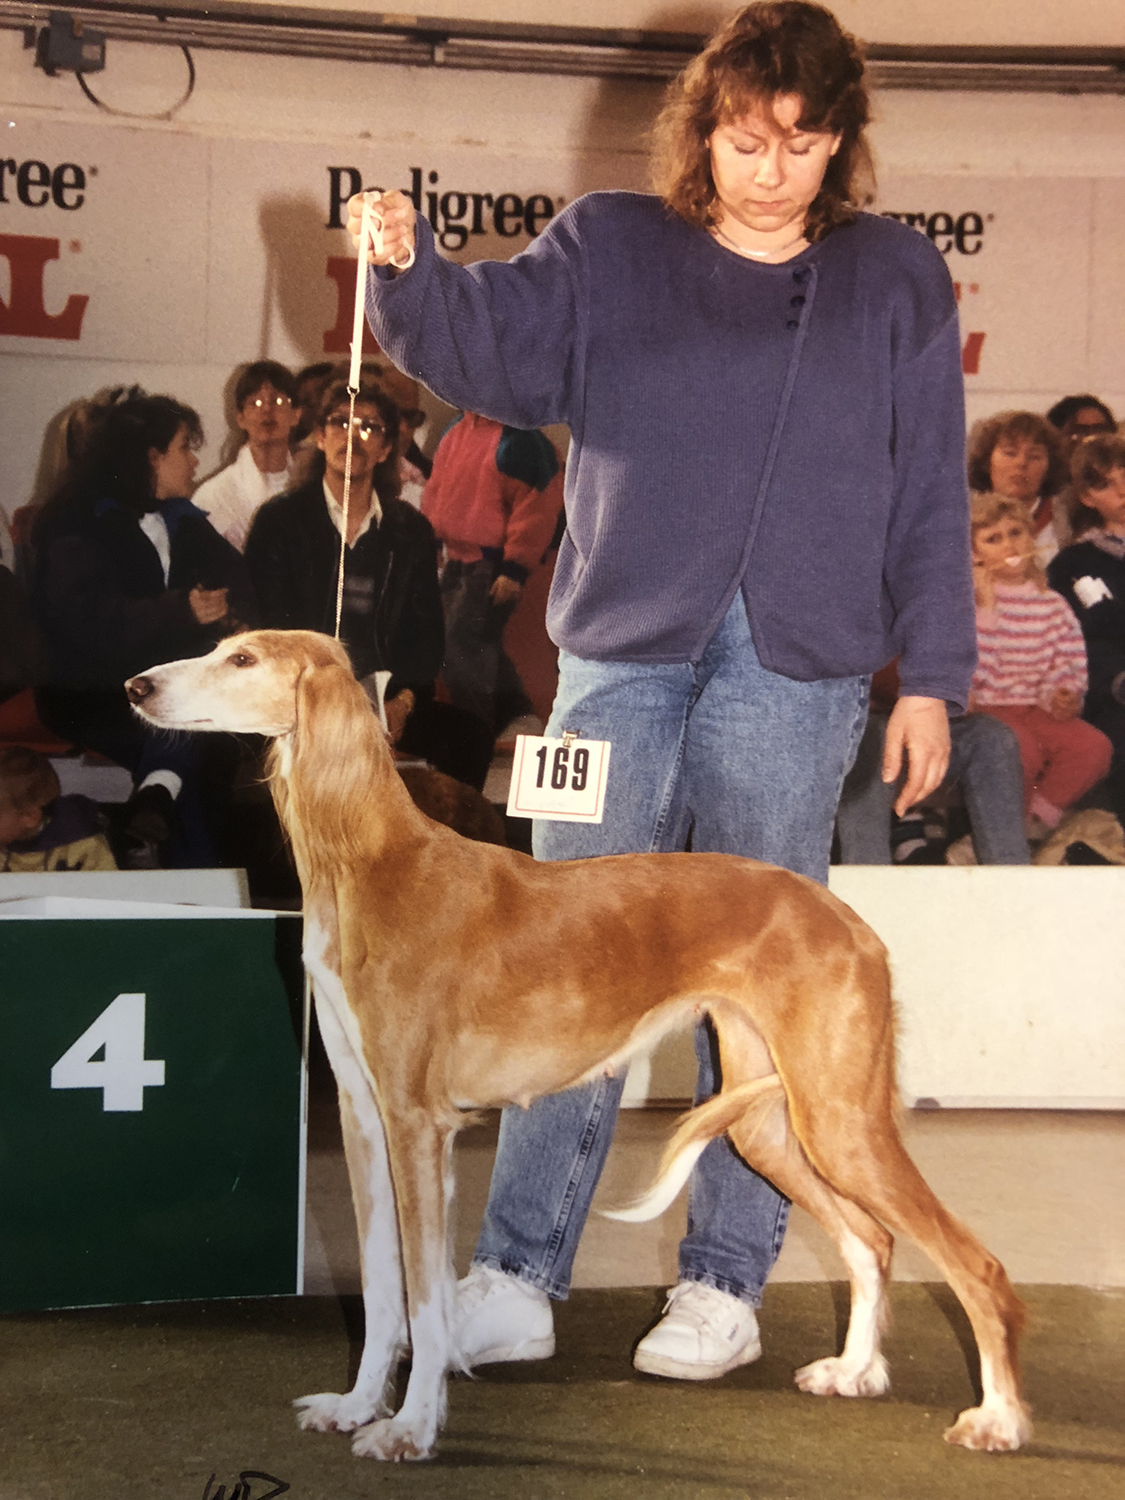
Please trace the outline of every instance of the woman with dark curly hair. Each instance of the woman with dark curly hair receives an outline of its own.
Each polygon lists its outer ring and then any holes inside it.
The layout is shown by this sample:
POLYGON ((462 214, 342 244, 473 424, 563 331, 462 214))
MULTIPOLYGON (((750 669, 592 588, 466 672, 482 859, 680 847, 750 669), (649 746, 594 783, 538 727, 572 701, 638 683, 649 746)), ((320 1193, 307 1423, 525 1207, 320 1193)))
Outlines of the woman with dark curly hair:
MULTIPOLYGON (((941 256, 923 234, 860 210, 870 191, 867 96, 860 47, 820 5, 785 0, 750 5, 725 23, 672 87, 656 131, 656 195, 604 191, 576 199, 512 262, 460 266, 438 258, 429 226, 401 193, 378 200, 384 243, 368 281, 368 316, 383 349, 447 401, 522 428, 566 421, 573 435, 566 475, 566 523, 547 620, 560 652, 560 687, 547 734, 573 729, 613 744, 603 824, 536 823, 535 854, 550 859, 690 847, 763 858, 825 882, 837 799, 866 718, 869 674, 897 655, 903 691, 887 729, 886 781, 910 763, 899 806, 915 804, 942 780, 948 756, 947 702, 964 708, 974 659, 959 327, 951 282, 941 256)), ((475 1269, 460 1288, 458 1339, 467 1362, 544 1357, 555 1347, 549 1297, 566 1297, 574 1252, 611 1135, 623 1080, 618 1076, 506 1113, 475 1269)), ((784 1233, 788 1202, 720 1140, 705 1150, 693 1174, 687 1235, 665 1317, 635 1351, 638 1369, 686 1379, 709 1379, 759 1356, 755 1310, 784 1233)), ((700 1098, 714 1091, 717 1062, 708 1032, 699 1031, 700 1098)), ((349 205, 358 244, 362 200, 349 205)))
POLYGON ((189 867, 217 862, 201 764, 221 755, 221 746, 207 748, 152 732, 130 711, 123 688, 125 679, 163 661, 202 654, 253 614, 249 585, 240 557, 189 500, 203 431, 196 411, 171 397, 147 394, 134 386, 91 404, 87 434, 55 493, 38 515, 33 532, 33 598, 49 651, 49 684, 37 694, 42 718, 57 733, 130 769, 137 787, 125 826, 131 835, 126 862, 144 865, 160 858, 189 867))
POLYGON ((974 424, 968 443, 968 477, 970 489, 977 494, 993 494, 1021 502, 1029 511, 1036 540, 1036 559, 1043 568, 1059 550, 1070 542, 1072 531, 1066 488, 1070 475, 1064 443, 1050 421, 1036 413, 1018 410, 1001 412, 974 424))

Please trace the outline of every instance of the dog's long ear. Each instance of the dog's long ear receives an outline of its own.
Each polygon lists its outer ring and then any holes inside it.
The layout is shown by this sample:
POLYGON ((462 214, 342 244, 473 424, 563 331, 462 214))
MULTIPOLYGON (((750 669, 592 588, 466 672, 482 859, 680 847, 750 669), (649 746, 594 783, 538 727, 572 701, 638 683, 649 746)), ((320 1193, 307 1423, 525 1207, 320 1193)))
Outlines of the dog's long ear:
POLYGON ((332 664, 305 666, 296 683, 296 722, 291 742, 291 765, 289 793, 293 813, 309 841, 317 844, 328 861, 356 853, 358 831, 365 811, 380 795, 383 785, 394 773, 383 734, 365 694, 348 667, 332 664))

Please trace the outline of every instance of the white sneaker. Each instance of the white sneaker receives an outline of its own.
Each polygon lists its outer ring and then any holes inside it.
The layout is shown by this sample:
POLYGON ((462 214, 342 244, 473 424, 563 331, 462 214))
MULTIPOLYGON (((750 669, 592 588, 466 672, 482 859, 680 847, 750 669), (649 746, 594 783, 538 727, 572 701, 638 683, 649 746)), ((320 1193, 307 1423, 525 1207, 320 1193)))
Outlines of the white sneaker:
POLYGON ((555 1352, 552 1309, 547 1294, 531 1284, 486 1265, 476 1264, 457 1286, 455 1308, 457 1344, 467 1366, 472 1367, 495 1362, 527 1361, 550 1358, 555 1352))
POLYGON ((760 1358, 761 1346, 755 1312, 748 1304, 725 1292, 696 1282, 681 1282, 669 1292, 662 1319, 639 1343, 634 1354, 634 1368, 645 1373, 688 1380, 705 1380, 719 1377, 738 1367, 760 1358))

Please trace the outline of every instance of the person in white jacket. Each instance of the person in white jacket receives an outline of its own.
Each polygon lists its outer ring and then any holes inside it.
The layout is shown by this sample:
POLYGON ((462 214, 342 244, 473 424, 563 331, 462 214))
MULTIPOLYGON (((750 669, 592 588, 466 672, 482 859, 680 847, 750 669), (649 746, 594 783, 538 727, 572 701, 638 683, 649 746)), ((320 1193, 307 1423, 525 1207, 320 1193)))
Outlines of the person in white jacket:
POLYGON ((204 482, 194 494, 194 503, 208 514, 212 526, 242 553, 254 514, 266 500, 292 486, 294 479, 289 437, 299 418, 294 377, 286 367, 269 359, 248 364, 239 377, 234 392, 237 425, 247 436, 234 462, 204 482))

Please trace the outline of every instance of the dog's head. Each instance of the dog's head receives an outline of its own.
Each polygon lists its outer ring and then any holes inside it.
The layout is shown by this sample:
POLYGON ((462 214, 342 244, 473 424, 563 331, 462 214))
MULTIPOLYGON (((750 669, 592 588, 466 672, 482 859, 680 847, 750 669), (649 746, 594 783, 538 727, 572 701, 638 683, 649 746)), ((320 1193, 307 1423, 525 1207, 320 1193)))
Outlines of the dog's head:
POLYGON ((338 680, 341 672, 354 682, 345 649, 330 637, 309 631, 262 630, 242 633, 223 640, 209 655, 162 664, 128 680, 124 686, 134 712, 159 728, 258 734, 274 737, 290 734, 297 727, 303 683, 325 671, 338 680))

